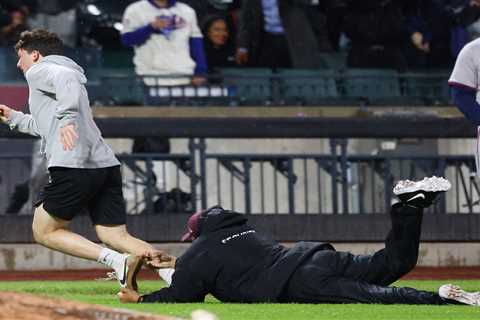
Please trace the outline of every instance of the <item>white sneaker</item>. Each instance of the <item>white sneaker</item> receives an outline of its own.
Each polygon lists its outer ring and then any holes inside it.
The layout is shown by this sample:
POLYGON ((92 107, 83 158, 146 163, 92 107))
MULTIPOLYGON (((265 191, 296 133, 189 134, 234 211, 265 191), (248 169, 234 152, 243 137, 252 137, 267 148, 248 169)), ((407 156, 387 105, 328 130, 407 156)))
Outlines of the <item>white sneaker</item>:
POLYGON ((440 177, 432 176, 419 181, 402 180, 397 183, 393 190, 393 193, 398 196, 402 203, 416 207, 426 208, 432 204, 435 199, 440 193, 445 192, 451 188, 451 183, 447 179, 440 177))
POLYGON ((127 288, 132 289, 136 291, 138 288, 136 281, 136 277, 143 264, 143 260, 140 256, 125 255, 125 259, 121 265, 114 268, 115 275, 119 283, 122 288, 127 288))
POLYGON ((414 192, 420 190, 428 192, 445 192, 451 188, 451 184, 446 178, 433 176, 427 178, 427 177, 420 181, 403 180, 398 182, 396 186, 394 187, 393 192, 397 196, 401 194, 414 192))
POLYGON ((459 286, 451 284, 447 284, 441 286, 438 291, 439 296, 443 298, 457 301, 464 304, 475 306, 480 306, 480 292, 467 292, 461 289, 459 286))

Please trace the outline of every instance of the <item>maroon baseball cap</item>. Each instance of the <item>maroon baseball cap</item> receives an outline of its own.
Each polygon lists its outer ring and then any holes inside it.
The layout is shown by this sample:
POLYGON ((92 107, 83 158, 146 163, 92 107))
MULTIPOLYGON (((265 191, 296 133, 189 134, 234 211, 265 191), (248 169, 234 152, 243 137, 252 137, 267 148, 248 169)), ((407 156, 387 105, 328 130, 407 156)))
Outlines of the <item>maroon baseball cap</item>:
POLYGON ((199 220, 201 216, 202 212, 202 210, 191 215, 187 223, 187 232, 182 236, 181 241, 192 241, 198 237, 199 229, 199 220))

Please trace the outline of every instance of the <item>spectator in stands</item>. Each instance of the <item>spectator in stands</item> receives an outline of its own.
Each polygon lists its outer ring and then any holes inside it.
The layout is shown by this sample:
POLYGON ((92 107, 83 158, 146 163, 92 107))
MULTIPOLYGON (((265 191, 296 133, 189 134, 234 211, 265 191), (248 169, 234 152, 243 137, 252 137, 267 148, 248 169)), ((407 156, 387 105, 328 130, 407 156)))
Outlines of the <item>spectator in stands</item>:
POLYGON ((472 36, 469 29, 480 17, 480 0, 450 0, 446 8, 450 13, 453 18, 453 25, 451 29, 451 49, 452 55, 456 58, 465 44, 472 40, 472 36))
POLYGON ((410 0, 405 9, 409 33, 410 43, 407 49, 409 66, 415 68, 440 68, 451 67, 455 58, 466 43, 470 40, 466 27, 471 24, 480 17, 480 1, 476 0, 410 0))
MULTIPOLYGON (((328 32, 329 43, 330 43, 333 50, 338 51, 340 48, 340 37, 342 32, 343 24, 343 20, 346 13, 347 5, 346 0, 327 0, 319 2, 319 9, 323 14, 326 18, 326 28, 328 32)), ((319 30, 319 32, 323 32, 323 30, 319 30)), ((320 25, 318 28, 320 29, 320 25)))
POLYGON ((235 57, 235 48, 230 35, 227 22, 225 17, 217 15, 207 16, 204 21, 202 32, 204 35, 204 45, 210 74, 214 72, 219 68, 234 67, 236 66, 235 57))
MULTIPOLYGON (((140 0, 129 5, 124 12, 123 20, 122 41, 124 45, 135 47, 134 63, 136 72, 143 80, 146 86, 145 103, 150 105, 158 103, 161 94, 160 89, 166 89, 167 97, 172 92, 169 88, 192 84, 196 86, 201 85, 205 82, 205 76, 207 68, 202 36, 195 12, 189 5, 172 0, 140 0)), ((133 152, 147 152, 170 153, 170 143, 168 137, 146 137, 134 139, 133 152)))
POLYGON ((205 19, 213 15, 217 15, 224 16, 227 22, 230 33, 232 36, 236 34, 237 27, 236 29, 237 12, 240 7, 240 0, 185 0, 181 1, 187 4, 192 7, 195 11, 199 22, 202 26, 205 22, 205 19))
POLYGON ((76 47, 77 43, 77 21, 76 10, 77 0, 44 0, 40 1, 37 1, 36 6, 33 7, 33 11, 28 22, 29 26, 33 28, 43 28, 56 31, 67 47, 76 47))
POLYGON ((131 4, 126 8, 123 19, 122 41, 124 45, 133 46, 135 51, 134 62, 137 74, 141 76, 173 76, 170 78, 158 79, 157 84, 166 85, 185 85, 190 83, 189 78, 175 78, 175 75, 193 76, 190 82, 197 86, 205 81, 204 76, 207 71, 207 66, 204 52, 202 35, 199 28, 194 10, 187 5, 173 0, 141 0, 131 4))
MULTIPOLYGON (((242 7, 238 29, 236 59, 238 64, 256 67, 285 68, 291 67, 304 68, 315 68, 321 66, 319 55, 321 49, 318 44, 318 37, 315 33, 306 13, 311 7, 300 0, 246 0, 242 2, 242 7)), ((323 32, 327 33, 326 27, 323 32)))
POLYGON ((347 66, 355 68, 388 68, 402 70, 406 69, 407 63, 403 51, 408 33, 404 22, 403 9, 403 4, 401 0, 371 0, 359 1, 351 0, 348 4, 347 13, 344 19, 344 30, 350 41, 350 48, 347 59, 347 66))
POLYGON ((28 17, 35 9, 37 5, 37 0, 2 0, 0 5, 1 7, 9 12, 20 11, 24 13, 24 15, 28 17))
POLYGON ((10 20, 8 24, 0 28, 0 45, 6 46, 10 46, 15 44, 18 40, 22 32, 28 29, 26 21, 26 16, 24 12, 20 10, 17 10, 10 12, 10 20))

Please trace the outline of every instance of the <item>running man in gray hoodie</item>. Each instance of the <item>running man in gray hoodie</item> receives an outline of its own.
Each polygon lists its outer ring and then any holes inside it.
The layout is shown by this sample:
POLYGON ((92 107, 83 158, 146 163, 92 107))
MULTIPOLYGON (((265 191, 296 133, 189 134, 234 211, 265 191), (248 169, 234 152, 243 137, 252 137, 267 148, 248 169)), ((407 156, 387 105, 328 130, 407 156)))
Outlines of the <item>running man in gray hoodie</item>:
POLYGON ((23 32, 15 48, 19 58, 17 66, 24 72, 29 88, 29 115, 16 111, 4 105, 0 105, 0 119, 8 124, 10 128, 41 138, 42 144, 41 151, 47 158, 50 180, 36 205, 32 227, 35 241, 47 247, 70 255, 103 263, 114 270, 122 287, 136 285, 129 282, 141 266, 140 259, 135 256, 154 250, 151 245, 130 235, 126 228, 126 213, 124 203, 120 165, 111 148, 105 143, 98 128, 94 122, 85 85, 87 80, 81 67, 63 55, 63 44, 56 34, 42 29, 23 32), (99 239, 114 250, 100 246, 79 235, 68 230, 69 222, 77 215, 84 211, 88 211, 99 239))

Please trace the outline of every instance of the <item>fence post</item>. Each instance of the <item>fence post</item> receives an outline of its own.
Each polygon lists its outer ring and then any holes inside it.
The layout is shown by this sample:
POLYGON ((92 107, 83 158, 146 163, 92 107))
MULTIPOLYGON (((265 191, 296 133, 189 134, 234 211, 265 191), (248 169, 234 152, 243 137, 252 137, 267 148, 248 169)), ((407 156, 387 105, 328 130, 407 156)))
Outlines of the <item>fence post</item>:
POLYGON ((201 204, 203 210, 207 207, 207 188, 206 181, 207 177, 206 158, 206 145, 205 140, 204 138, 200 138, 198 144, 197 144, 199 152, 200 166, 200 173, 201 195, 201 204))
POLYGON ((188 144, 190 160, 191 167, 190 174, 190 191, 192 198, 192 209, 195 213, 197 210, 197 189, 196 187, 198 182, 196 177, 200 176, 197 174, 196 159, 196 146, 195 141, 193 138, 189 138, 189 142, 188 144))
POLYGON ((330 138, 331 159, 330 172, 332 184, 332 206, 333 214, 338 214, 338 199, 337 178, 338 174, 337 169, 337 153, 336 146, 337 142, 335 138, 331 139, 330 138))
POLYGON ((154 178, 153 167, 153 162, 151 157, 147 155, 146 159, 146 163, 147 177, 145 193, 146 207, 146 211, 149 215, 153 214, 154 210, 153 206, 154 190, 156 183, 156 179, 154 178))
POLYGON ((295 196, 294 191, 295 193, 294 186, 294 181, 293 164, 293 160, 290 156, 288 159, 288 196, 289 214, 294 214, 295 212, 295 196))
POLYGON ((385 156, 384 178, 385 194, 385 200, 384 198, 385 203, 385 207, 383 211, 387 211, 390 208, 392 199, 392 191, 393 185, 392 187, 393 180, 392 182, 391 165, 391 158, 387 156, 386 158, 385 156))
POLYGON ((245 158, 243 163, 244 169, 244 174, 245 202, 245 213, 247 214, 251 214, 251 181, 250 177, 251 177, 250 171, 251 167, 251 159, 249 158, 245 158))
POLYGON ((340 164, 341 166, 341 172, 342 194, 342 198, 343 214, 348 214, 349 212, 348 188, 348 180, 347 176, 348 172, 347 153, 347 148, 348 140, 346 139, 340 139, 339 144, 340 142, 341 152, 340 164))

